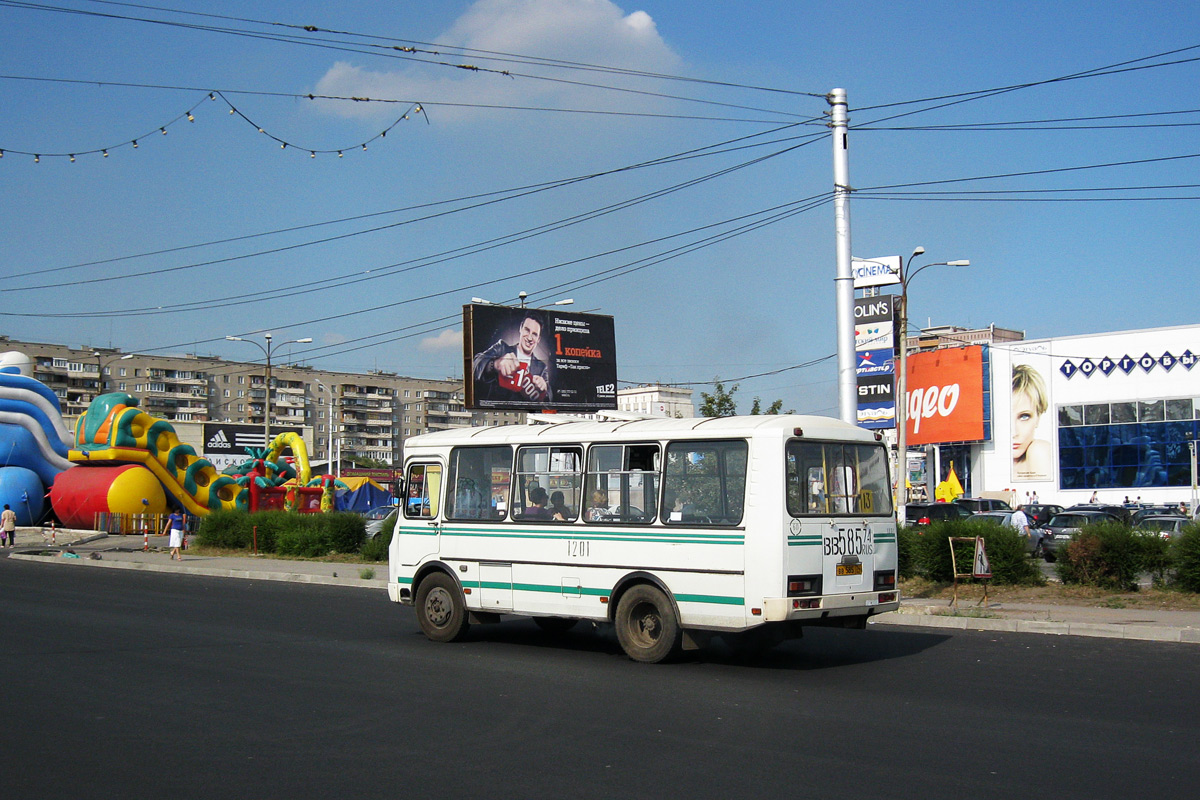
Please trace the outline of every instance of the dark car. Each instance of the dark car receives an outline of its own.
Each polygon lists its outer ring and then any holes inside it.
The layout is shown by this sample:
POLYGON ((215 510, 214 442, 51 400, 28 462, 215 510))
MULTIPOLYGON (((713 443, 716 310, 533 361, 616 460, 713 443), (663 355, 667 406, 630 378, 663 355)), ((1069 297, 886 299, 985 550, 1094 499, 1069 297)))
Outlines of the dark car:
POLYGON ((1029 504, 1024 506, 1025 511, 1030 520, 1031 525, 1038 527, 1044 526, 1056 514, 1065 510, 1061 505, 1049 504, 1029 504))
POLYGON ((1108 514, 1125 523, 1129 524, 1133 510, 1120 505, 1100 504, 1092 504, 1077 504, 1064 510, 1068 512, 1083 511, 1100 511, 1108 514))
POLYGON ((906 520, 909 525, 927 525, 932 522, 963 519, 973 516, 972 512, 966 507, 952 503, 915 503, 906 505, 906 520))
POLYGON ((1013 510, 1009 504, 1003 500, 988 498, 971 498, 961 497, 954 500, 954 504, 960 505, 975 513, 987 511, 1009 511, 1013 510))
POLYGON ((1086 525, 1107 521, 1121 521, 1118 516, 1101 510, 1072 508, 1055 515, 1046 526, 1039 529, 1042 535, 1041 541, 1042 551, 1046 561, 1051 562, 1056 561, 1056 552, 1086 525))

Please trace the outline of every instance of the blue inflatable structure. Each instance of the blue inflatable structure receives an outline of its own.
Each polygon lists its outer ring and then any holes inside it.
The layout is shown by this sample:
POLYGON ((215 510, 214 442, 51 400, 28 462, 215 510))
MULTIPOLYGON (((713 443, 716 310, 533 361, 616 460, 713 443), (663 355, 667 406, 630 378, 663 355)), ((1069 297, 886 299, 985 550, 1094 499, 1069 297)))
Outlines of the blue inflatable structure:
POLYGON ((72 436, 63 420, 57 396, 41 382, 20 373, 20 363, 28 365, 29 359, 18 353, 4 353, 0 360, 0 374, 0 506, 6 504, 16 512, 18 525, 26 526, 40 523, 45 509, 45 495, 57 476, 73 465, 66 458, 72 436))

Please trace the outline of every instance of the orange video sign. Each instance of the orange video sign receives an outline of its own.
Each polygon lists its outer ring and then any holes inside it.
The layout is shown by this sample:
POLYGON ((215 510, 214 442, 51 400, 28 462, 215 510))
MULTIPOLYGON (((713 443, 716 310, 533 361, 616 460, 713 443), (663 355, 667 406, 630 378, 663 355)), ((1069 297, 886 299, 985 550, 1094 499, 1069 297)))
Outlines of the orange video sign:
POLYGON ((964 441, 981 441, 984 437, 983 376, 982 349, 979 345, 918 353, 908 357, 906 374, 906 416, 907 440, 909 445, 935 444, 964 441))

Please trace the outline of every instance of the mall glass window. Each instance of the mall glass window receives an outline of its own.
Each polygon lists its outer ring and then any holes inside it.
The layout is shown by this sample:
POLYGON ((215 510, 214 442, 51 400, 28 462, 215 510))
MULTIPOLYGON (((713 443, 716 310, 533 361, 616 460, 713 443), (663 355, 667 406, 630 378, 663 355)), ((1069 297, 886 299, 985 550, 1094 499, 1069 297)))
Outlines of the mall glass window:
POLYGON ((1196 405, 1191 398, 1179 399, 1162 399, 1060 407, 1058 437, 1060 488, 1068 489, 1138 488, 1160 486, 1185 486, 1190 484, 1190 457, 1187 442, 1200 432, 1200 424, 1196 420, 1196 405), (1108 409, 1106 423, 1104 409, 1108 409))

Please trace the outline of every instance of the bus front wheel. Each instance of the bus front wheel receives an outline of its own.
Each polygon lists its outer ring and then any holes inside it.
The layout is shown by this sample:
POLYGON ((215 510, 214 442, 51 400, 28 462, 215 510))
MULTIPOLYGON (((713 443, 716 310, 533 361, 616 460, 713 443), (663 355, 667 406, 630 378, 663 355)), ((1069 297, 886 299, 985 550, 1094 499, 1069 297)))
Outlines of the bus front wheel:
POLYGON ((682 636, 682 632, 672 605, 665 594, 653 586, 642 584, 631 588, 622 597, 617 608, 615 623, 618 640, 626 654, 633 660, 645 663, 657 663, 673 655, 679 648, 682 636))
POLYGON ((426 637, 433 641, 442 642, 452 642, 461 639, 468 629, 469 624, 463 599, 454 580, 443 573, 437 572, 428 576, 420 583, 415 600, 419 626, 426 637))

